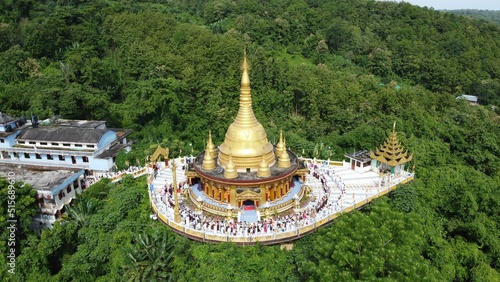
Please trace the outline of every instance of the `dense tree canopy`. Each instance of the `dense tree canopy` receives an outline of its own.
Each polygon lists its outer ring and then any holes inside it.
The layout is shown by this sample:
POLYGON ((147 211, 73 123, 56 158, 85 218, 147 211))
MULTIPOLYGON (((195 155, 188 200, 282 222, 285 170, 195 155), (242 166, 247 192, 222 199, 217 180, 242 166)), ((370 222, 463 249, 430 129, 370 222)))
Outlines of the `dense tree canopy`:
MULTIPOLYGON (((42 120, 60 114, 63 118, 107 120, 109 126, 133 129, 136 143, 132 153, 118 155, 117 165, 140 162, 159 144, 169 146, 172 157, 202 149, 210 128, 215 142, 220 143, 237 112, 242 51, 246 47, 249 59, 254 110, 272 142, 278 138, 280 129, 284 130, 288 145, 295 151, 324 158, 341 159, 347 151, 377 148, 385 139, 392 124, 396 120, 399 139, 413 154, 417 180, 364 209, 341 217, 335 223, 296 242, 291 252, 277 247, 240 247, 229 244, 211 245, 191 242, 172 233, 159 223, 151 221, 144 179, 125 179, 119 185, 101 181, 77 199, 66 220, 37 236, 21 226, 24 235, 18 237, 17 276, 7 276, 5 262, 0 268, 1 276, 16 281, 111 281, 152 276, 138 268, 142 266, 165 268, 161 275, 174 281, 213 280, 306 281, 338 280, 447 281, 498 281, 500 269, 500 118, 500 26, 489 22, 403 3, 368 0, 319 1, 315 0, 270 1, 236 0, 115 1, 111 0, 49 1, 18 0, 0 2, 0 110, 14 116, 37 114, 42 120), (141 245, 164 246, 168 252, 144 253, 137 247, 141 245), (463 94, 478 95, 480 105, 472 106, 456 97, 463 94)), ((17 217, 23 225, 36 210, 29 187, 16 183, 23 207, 17 217)), ((7 204, 2 203, 0 225, 6 225, 7 204)), ((5 248, 6 229, 2 227, 0 247, 5 248)), ((0 194, 7 193, 8 182, 1 180, 0 194)))

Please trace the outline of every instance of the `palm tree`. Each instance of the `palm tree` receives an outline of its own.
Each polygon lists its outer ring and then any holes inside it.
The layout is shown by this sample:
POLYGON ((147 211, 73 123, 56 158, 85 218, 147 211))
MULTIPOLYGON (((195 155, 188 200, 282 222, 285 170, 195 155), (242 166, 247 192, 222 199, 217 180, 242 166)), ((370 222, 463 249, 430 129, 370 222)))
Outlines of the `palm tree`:
POLYGON ((160 233, 156 231, 151 235, 146 233, 140 234, 136 234, 129 251, 127 253, 129 262, 126 264, 125 269, 124 278, 128 281, 168 281, 173 280, 170 271, 171 268, 170 263, 173 258, 173 249, 175 242, 169 234, 164 232, 160 233))
POLYGON ((75 200, 75 204, 72 206, 66 205, 66 210, 68 214, 70 220, 74 220, 80 228, 84 225, 90 215, 91 215, 96 211, 97 207, 97 200, 93 199, 90 199, 86 197, 80 197, 75 200))

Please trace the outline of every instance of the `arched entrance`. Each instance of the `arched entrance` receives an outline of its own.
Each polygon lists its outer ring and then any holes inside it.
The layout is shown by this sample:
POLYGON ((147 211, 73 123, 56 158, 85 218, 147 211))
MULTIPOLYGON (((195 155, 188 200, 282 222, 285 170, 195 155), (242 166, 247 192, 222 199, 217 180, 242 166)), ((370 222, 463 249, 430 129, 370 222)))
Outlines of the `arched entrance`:
POLYGON ((254 200, 246 199, 248 200, 244 200, 243 203, 244 206, 255 206, 255 204, 254 200))

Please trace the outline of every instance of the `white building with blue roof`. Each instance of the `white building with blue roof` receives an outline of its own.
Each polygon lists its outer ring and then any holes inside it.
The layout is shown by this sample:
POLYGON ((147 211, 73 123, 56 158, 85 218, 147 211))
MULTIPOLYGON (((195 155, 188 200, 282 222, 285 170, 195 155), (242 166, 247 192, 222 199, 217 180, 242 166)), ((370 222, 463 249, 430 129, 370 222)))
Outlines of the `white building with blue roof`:
POLYGON ((32 123, 24 118, 14 118, 0 111, 0 176, 6 177, 7 173, 16 171, 16 181, 22 181, 31 185, 37 192, 37 200, 39 207, 39 213, 34 219, 32 227, 36 229, 43 227, 51 227, 58 218, 65 212, 64 207, 88 186, 85 177, 92 175, 95 179, 113 169, 115 156, 122 150, 129 151, 131 143, 126 139, 132 130, 106 128, 105 121, 68 120, 58 119, 43 121, 39 124, 36 120, 32 123))

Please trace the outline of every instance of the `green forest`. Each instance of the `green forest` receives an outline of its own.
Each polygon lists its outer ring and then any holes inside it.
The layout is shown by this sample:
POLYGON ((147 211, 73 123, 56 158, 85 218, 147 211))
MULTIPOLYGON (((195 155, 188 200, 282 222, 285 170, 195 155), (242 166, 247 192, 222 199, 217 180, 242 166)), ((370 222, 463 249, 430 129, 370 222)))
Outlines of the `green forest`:
POLYGON ((159 144, 169 147, 172 157, 201 150, 211 129, 214 143, 220 144, 237 111, 241 74, 240 67, 245 47, 249 58, 254 112, 274 144, 282 128, 291 150, 327 159, 331 147, 332 159, 341 160, 345 153, 363 149, 372 150, 384 142, 396 120, 399 139, 412 154, 416 180, 358 211, 343 215, 332 224, 294 242, 292 250, 281 250, 279 246, 239 246, 232 244, 202 244, 179 236, 151 218, 145 178, 126 178, 116 185, 104 179, 90 188, 77 199, 64 220, 38 235, 28 229, 29 218, 37 212, 33 190, 16 182, 18 232, 16 239, 16 275, 7 273, 8 181, 0 179, 0 250, 0 276, 10 281, 351 281, 500 281, 500 24, 402 3, 368 0, 210 0, 60 0, 56 1, 8 0, 0 2, 0 110, 14 117, 35 114, 42 120, 59 114, 62 118, 106 120, 108 127, 133 129, 134 148, 130 154, 122 153, 117 160, 121 166, 127 161, 143 160, 159 144), (479 105, 474 106, 456 97, 465 94, 479 96, 479 105))
POLYGON ((484 10, 483 10, 461 9, 463 10, 450 10, 446 11, 446 12, 467 16, 472 18, 484 20, 500 24, 500 11, 484 10))

